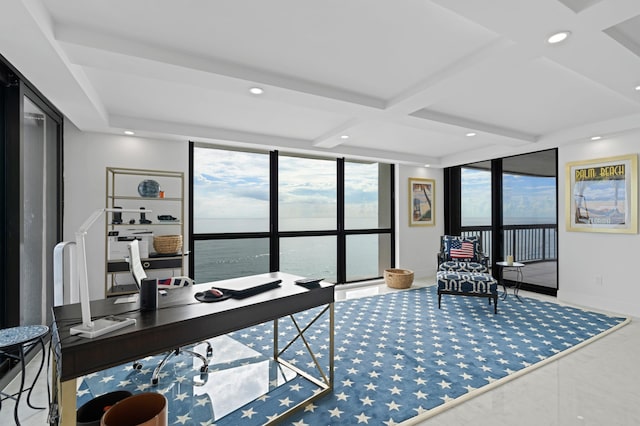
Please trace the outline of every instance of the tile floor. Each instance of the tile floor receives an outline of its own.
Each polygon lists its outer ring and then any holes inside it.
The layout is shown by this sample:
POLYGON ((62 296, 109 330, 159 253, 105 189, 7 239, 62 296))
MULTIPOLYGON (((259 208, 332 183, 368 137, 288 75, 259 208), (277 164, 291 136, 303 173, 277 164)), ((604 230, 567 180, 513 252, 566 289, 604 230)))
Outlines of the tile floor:
MULTIPOLYGON (((423 426, 459 426, 463 425, 486 426, 516 425, 523 426, 631 426, 640 424, 640 363, 637 358, 640 353, 640 321, 634 319, 629 325, 569 355, 544 366, 532 372, 460 404, 435 416, 416 424, 423 426)), ((363 287, 350 287, 336 291, 336 299, 354 298, 392 291, 383 284, 363 287)), ((30 409, 22 399, 19 410, 21 424, 25 426, 41 426, 47 424, 47 411, 30 409)), ((45 375, 41 375, 32 399, 35 405, 45 406, 47 399, 45 375)), ((14 425, 13 416, 14 402, 6 399, 1 406, 0 425, 14 425)), ((39 356, 30 363, 26 379, 32 381, 39 361, 39 356)), ((4 391, 16 390, 19 384, 15 379, 4 391)), ((524 292, 520 295, 525 296, 552 299, 545 296, 524 292)), ((428 285, 429 280, 415 282, 415 286, 428 285)))

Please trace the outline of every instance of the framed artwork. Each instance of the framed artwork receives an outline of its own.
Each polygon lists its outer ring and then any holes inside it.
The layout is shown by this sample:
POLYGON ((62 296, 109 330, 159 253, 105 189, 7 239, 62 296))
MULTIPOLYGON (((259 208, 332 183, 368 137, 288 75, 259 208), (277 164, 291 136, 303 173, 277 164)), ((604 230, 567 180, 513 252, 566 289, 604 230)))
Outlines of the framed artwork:
POLYGON ((637 233, 637 209, 638 205, 637 172, 637 154, 628 155, 585 161, 566 163, 566 223, 568 231, 589 232, 624 233, 637 233))
POLYGON ((431 226, 435 225, 435 181, 431 179, 413 178, 409 178, 409 226, 431 226))

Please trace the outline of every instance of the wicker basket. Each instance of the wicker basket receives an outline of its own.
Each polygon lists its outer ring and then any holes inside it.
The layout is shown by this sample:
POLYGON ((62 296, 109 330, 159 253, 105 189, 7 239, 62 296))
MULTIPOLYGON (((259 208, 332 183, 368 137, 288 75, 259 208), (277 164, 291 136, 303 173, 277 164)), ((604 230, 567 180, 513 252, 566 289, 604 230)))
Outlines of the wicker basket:
POLYGON ((153 241, 153 245, 156 252, 160 254, 174 254, 179 252, 182 248, 182 235, 164 235, 160 236, 155 236, 153 241))
POLYGON ((410 270, 402 269, 385 269, 384 274, 384 278, 386 283, 388 287, 398 289, 406 289, 411 287, 414 277, 414 272, 410 270))

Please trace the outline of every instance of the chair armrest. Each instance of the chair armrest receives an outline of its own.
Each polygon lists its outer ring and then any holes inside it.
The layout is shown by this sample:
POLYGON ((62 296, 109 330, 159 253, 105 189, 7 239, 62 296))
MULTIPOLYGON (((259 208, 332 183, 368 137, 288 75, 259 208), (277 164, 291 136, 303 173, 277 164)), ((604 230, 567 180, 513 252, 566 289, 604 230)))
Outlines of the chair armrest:
POLYGON ((478 257, 478 262, 482 264, 488 268, 489 266, 489 257, 482 253, 480 253, 478 257))

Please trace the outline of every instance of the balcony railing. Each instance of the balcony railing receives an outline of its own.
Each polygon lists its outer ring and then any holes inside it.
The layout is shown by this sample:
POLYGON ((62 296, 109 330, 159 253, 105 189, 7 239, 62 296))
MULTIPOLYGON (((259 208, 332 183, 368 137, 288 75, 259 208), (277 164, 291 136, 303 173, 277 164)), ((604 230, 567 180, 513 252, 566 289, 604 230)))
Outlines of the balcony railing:
MULTIPOLYGON (((503 243, 505 256, 511 253, 516 261, 530 263, 557 260, 557 224, 535 224, 533 225, 506 225, 503 227, 504 231, 504 241, 503 243)), ((462 236, 480 236, 482 242, 483 250, 486 255, 491 256, 492 250, 491 226, 474 226, 472 227, 463 227, 462 232, 462 236)), ((494 260, 490 258, 492 264, 494 260)))

